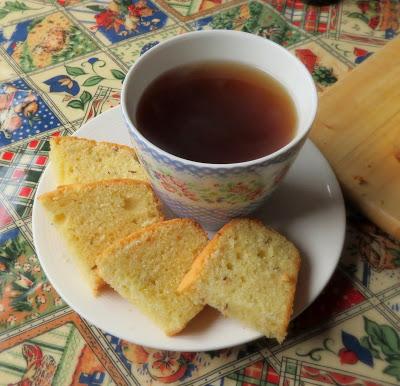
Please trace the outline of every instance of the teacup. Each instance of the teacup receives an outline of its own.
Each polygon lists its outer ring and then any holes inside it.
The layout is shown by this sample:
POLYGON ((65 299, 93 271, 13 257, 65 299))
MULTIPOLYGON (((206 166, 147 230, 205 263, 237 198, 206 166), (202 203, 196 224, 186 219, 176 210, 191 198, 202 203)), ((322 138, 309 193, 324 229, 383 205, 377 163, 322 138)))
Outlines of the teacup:
POLYGON ((262 204, 280 183, 302 147, 315 117, 317 106, 317 94, 313 79, 306 68, 296 57, 276 43, 248 33, 224 30, 212 30, 186 33, 165 41, 152 48, 139 58, 127 74, 123 85, 121 102, 124 118, 140 160, 147 172, 154 189, 160 198, 177 216, 194 218, 209 230, 217 229, 232 218, 249 214, 262 204), (180 158, 159 148, 146 139, 136 127, 136 111, 140 99, 147 86, 162 73, 181 65, 208 60, 219 61, 234 61, 255 67, 269 74, 286 87, 294 102, 298 117, 296 133, 291 141, 285 146, 273 153, 251 161, 228 164, 211 164, 196 162, 180 158))

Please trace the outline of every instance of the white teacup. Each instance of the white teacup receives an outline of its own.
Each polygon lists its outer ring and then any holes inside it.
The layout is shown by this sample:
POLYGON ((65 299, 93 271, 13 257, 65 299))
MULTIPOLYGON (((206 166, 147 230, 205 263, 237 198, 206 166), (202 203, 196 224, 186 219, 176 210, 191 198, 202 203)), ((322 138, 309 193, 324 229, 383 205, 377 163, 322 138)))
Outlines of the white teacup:
POLYGON ((224 30, 212 30, 186 33, 165 41, 152 48, 139 58, 127 74, 123 85, 121 102, 123 114, 140 160, 149 175, 152 184, 161 199, 177 216, 194 218, 208 229, 216 229, 234 217, 247 215, 263 203, 284 177, 303 145, 316 114, 317 106, 317 94, 313 79, 303 64, 292 54, 277 44, 266 39, 247 33, 224 30), (157 147, 144 137, 136 127, 136 112, 140 98, 147 87, 153 80, 166 71, 185 64, 207 60, 220 61, 235 61, 255 67, 269 74, 286 87, 294 102, 297 111, 298 119, 295 136, 288 144, 273 153, 251 161, 228 164, 211 164, 196 162, 180 158, 157 147))

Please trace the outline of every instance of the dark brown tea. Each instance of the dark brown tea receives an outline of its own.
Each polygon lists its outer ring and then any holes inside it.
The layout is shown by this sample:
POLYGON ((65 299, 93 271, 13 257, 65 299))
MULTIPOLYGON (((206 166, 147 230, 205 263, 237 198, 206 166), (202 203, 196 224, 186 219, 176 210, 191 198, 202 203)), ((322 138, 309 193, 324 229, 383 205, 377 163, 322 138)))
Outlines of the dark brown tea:
POLYGON ((154 80, 144 92, 139 102, 136 119, 138 130, 153 144, 169 153, 188 160, 207 163, 233 163, 253 160, 270 154, 289 143, 295 135, 297 115, 293 101, 284 87, 274 79, 262 71, 246 65, 232 62, 202 62, 175 68, 166 72, 154 80))

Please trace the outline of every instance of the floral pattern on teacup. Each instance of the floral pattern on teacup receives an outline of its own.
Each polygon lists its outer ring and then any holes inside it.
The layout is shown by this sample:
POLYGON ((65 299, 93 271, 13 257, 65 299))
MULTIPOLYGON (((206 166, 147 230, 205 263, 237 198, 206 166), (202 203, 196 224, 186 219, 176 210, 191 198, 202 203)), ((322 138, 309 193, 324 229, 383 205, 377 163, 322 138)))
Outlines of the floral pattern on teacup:
POLYGON ((228 181, 221 183, 206 184, 202 183, 186 183, 169 172, 164 170, 163 172, 155 171, 152 174, 164 189, 173 195, 179 197, 186 198, 194 202, 203 201, 208 204, 216 204, 222 202, 233 205, 244 202, 251 201, 258 199, 263 195, 265 189, 263 184, 256 179, 252 179, 247 182, 239 181, 236 182, 228 181))
POLYGON ((264 191, 263 183, 255 179, 251 180, 247 182, 240 181, 236 182, 228 181, 224 183, 216 183, 211 186, 202 187, 201 184, 198 188, 199 193, 203 201, 209 204, 219 203, 223 202, 229 204, 234 205, 239 203, 252 201, 261 197, 264 191))
POLYGON ((279 184, 286 174, 295 155, 284 159, 279 163, 275 163, 264 167, 259 167, 256 171, 250 172, 245 168, 242 173, 234 174, 228 169, 223 177, 216 172, 216 175, 209 175, 200 177, 193 176, 184 170, 178 170, 142 152, 141 161, 149 175, 151 181, 156 190, 167 196, 173 200, 180 200, 192 205, 198 205, 204 208, 222 208, 230 209, 260 201, 265 197, 279 184))
POLYGON ((167 172, 163 172, 153 171, 153 175, 160 183, 163 188, 170 193, 171 193, 180 197, 185 197, 192 201, 199 201, 198 196, 194 192, 186 183, 170 174, 167 172))

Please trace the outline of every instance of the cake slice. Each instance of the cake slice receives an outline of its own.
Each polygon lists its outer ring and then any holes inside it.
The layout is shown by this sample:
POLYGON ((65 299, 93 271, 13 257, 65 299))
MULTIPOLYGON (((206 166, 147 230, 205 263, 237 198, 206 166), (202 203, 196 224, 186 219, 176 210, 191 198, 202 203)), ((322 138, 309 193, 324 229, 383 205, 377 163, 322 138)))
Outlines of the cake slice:
POLYGON ((226 316, 238 319, 244 324, 261 332, 266 336, 282 342, 286 336, 288 324, 291 317, 296 285, 300 264, 299 252, 293 244, 276 232, 267 228, 260 221, 245 219, 234 219, 220 230, 196 259, 191 269, 185 276, 178 289, 179 292, 192 297, 195 303, 201 305, 206 303, 220 311, 226 316))
POLYGON ((167 335, 173 335, 181 331, 192 318, 203 308, 202 304, 194 304, 190 296, 176 293, 177 287, 190 268, 195 258, 207 244, 208 240, 207 235, 199 225, 192 220, 186 219, 174 219, 153 225, 135 233, 117 242, 96 260, 99 272, 103 279, 123 297, 132 303, 164 330, 167 335))
POLYGON ((52 138, 50 143, 51 147, 50 156, 52 167, 55 172, 56 178, 59 185, 78 183, 86 183, 99 180, 110 179, 131 178, 139 180, 147 181, 146 173, 139 163, 135 151, 130 147, 107 142, 101 142, 73 136, 63 136, 52 138))
POLYGON ((149 184, 145 182, 127 179, 98 181, 88 184, 80 184, 64 185, 51 192, 40 195, 39 200, 51 216, 52 221, 66 239, 79 264, 85 277, 96 295, 104 283, 98 275, 96 267, 96 257, 115 241, 141 228, 163 220, 163 217, 158 200, 149 184))

